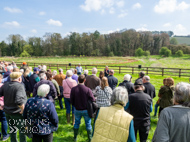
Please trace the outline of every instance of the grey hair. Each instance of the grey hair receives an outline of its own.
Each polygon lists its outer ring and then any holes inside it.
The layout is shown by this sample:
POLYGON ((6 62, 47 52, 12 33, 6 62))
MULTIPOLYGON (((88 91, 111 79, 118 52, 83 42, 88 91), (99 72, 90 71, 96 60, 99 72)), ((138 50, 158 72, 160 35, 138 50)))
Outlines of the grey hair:
POLYGON ((42 69, 46 71, 47 67, 48 66, 44 65, 43 64, 42 69))
POLYGON ((88 70, 84 70, 84 74, 88 75, 88 70))
POLYGON ((71 77, 73 74, 74 73, 70 70, 67 70, 66 75, 67 77, 71 77))
POLYGON ((63 68, 62 70, 60 67, 59 72, 63 72, 63 68))
POLYGON ((24 73, 24 69, 20 69, 20 72, 23 73, 24 73))
POLYGON ((124 80, 129 81, 131 80, 131 75, 127 74, 125 75, 124 76, 124 80))
POLYGON ((45 73, 40 73, 39 75, 40 79, 47 79, 47 77, 45 73))
POLYGON ((144 76, 143 78, 147 81, 149 82, 150 81, 150 77, 148 76, 144 76))
POLYGON ((9 71, 13 70, 13 67, 11 66, 7 66, 7 71, 9 71))
POLYGON ((97 74, 98 71, 97 68, 93 67, 95 68, 92 68, 92 74, 97 74))
POLYGON ((111 74, 114 74, 114 70, 112 68, 110 71, 111 74))
POLYGON ((175 87, 174 100, 174 102, 175 102, 187 107, 190 107, 190 84, 182 82, 178 83, 175 87))
POLYGON ((42 66, 40 65, 37 66, 39 67, 37 68, 42 69, 42 66))
POLYGON ((74 75, 74 69, 73 68, 69 69, 73 72, 74 75))
POLYGON ((38 96, 43 97, 44 97, 48 94, 50 90, 50 86, 47 84, 43 84, 39 86, 37 90, 37 92, 38 96))
POLYGON ((113 90, 113 93, 111 98, 111 102, 112 106, 114 104, 121 104, 122 106, 126 106, 126 105, 128 102, 128 93, 125 87, 120 87, 120 86, 116 88, 113 90))
POLYGON ((55 69, 52 73, 52 75, 57 75, 57 71, 55 69))

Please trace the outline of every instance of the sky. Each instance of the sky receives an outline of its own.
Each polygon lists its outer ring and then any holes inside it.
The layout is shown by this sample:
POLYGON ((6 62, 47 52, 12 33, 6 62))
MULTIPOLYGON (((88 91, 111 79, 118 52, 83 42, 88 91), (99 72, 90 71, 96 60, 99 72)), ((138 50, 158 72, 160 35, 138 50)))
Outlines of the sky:
POLYGON ((12 34, 20 34, 26 41, 28 37, 42 37, 47 33, 60 33, 63 37, 67 36, 71 32, 76 32, 80 33, 87 32, 93 32, 97 30, 102 34, 106 34, 124 29, 130 29, 132 28, 138 31, 155 31, 153 30, 162 31, 166 31, 170 30, 174 32, 175 35, 190 35, 190 0, 0 0, 0 41, 4 40, 6 41, 8 36, 12 34))

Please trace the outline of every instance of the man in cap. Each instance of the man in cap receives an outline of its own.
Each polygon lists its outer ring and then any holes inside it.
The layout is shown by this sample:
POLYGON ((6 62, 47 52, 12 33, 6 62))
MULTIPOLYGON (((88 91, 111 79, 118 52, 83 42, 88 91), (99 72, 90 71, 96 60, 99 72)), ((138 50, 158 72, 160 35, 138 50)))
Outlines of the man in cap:
POLYGON ((4 110, 8 123, 10 130, 10 132, 11 142, 17 142, 17 130, 19 130, 19 132, 20 142, 26 142, 26 138, 24 133, 24 128, 23 126, 24 122, 22 114, 24 110, 25 104, 27 100, 27 99, 24 87, 21 83, 22 82, 22 78, 21 77, 22 73, 18 72, 12 72, 10 75, 11 81, 4 84, 0 89, 0 97, 4 96, 4 110))
POLYGON ((80 63, 79 63, 77 67, 76 66, 77 71, 77 75, 82 75, 80 74, 84 71, 83 70, 80 63))
POLYGON ((40 81, 40 79, 38 75, 40 70, 40 69, 36 67, 32 70, 35 71, 33 73, 29 78, 30 86, 29 90, 30 88, 30 92, 33 92, 34 85, 38 82, 40 81))
POLYGON ((142 91, 144 90, 143 81, 140 79, 136 81, 134 85, 135 93, 131 94, 129 97, 129 107, 128 109, 130 113, 134 118, 134 124, 135 134, 137 137, 137 131, 139 131, 140 138, 140 142, 146 142, 148 135, 150 127, 150 113, 152 110, 152 101, 151 97, 147 94, 142 91))
POLYGON ((23 71, 25 72, 27 68, 28 67, 26 62, 23 62, 22 66, 19 68, 21 69, 25 70, 23 71))

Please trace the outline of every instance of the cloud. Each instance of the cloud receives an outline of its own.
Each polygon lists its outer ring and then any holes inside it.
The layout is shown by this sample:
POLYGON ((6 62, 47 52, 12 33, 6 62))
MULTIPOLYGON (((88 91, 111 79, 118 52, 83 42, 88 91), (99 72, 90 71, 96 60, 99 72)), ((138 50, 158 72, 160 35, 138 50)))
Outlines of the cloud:
POLYGON ((42 16, 47 14, 43 11, 42 11, 40 12, 39 13, 40 16, 42 16))
POLYGON ((184 1, 180 3, 177 2, 177 0, 160 0, 158 4, 154 7, 154 11, 157 13, 161 14, 168 13, 168 12, 171 13, 177 11, 183 11, 189 8, 190 6, 190 4, 188 4, 185 2, 184 1))
POLYGON ((49 19, 47 22, 48 25, 60 26, 61 28, 62 24, 60 21, 52 20, 54 19, 49 19))
POLYGON ((149 31, 146 27, 142 27, 137 29, 135 30, 137 31, 149 31))
POLYGON ((165 27, 171 27, 171 23, 166 23, 162 26, 165 27))
POLYGON ((115 32, 119 32, 121 30, 118 28, 115 30, 110 30, 104 33, 107 34, 114 33, 115 32))
POLYGON ((122 13, 118 15, 118 18, 123 18, 127 16, 128 15, 127 11, 122 10, 121 12, 122 13))
POLYGON ((16 8, 4 7, 4 10, 7 11, 11 13, 22 13, 22 10, 16 8))
POLYGON ((6 27, 19 27, 20 25, 17 21, 13 21, 11 22, 5 22, 4 25, 6 27))
POLYGON ((33 29, 29 32, 33 33, 37 33, 37 30, 35 29, 33 29))
POLYGON ((119 7, 120 8, 124 6, 125 2, 122 0, 85 0, 84 4, 80 5, 80 8, 85 11, 89 12, 94 11, 102 11, 104 8, 104 11, 106 7, 107 9, 108 7, 109 11, 113 8, 119 7))
POLYGON ((140 9, 142 7, 140 3, 137 3, 133 5, 132 8, 135 9, 140 9))
POLYGON ((187 35, 188 34, 186 28, 181 24, 179 24, 175 26, 174 33, 178 35, 187 35))
POLYGON ((115 13, 115 9, 113 8, 111 8, 109 12, 110 14, 114 14, 115 13))

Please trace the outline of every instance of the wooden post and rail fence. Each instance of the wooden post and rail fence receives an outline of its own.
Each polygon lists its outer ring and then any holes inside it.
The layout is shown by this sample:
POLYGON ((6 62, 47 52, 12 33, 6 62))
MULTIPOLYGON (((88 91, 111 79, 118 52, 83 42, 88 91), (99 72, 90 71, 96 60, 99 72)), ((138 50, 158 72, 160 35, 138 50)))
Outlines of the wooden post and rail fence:
MULTIPOLYGON (((141 71, 143 71, 148 75, 153 75, 170 76, 186 77, 190 77, 190 69, 178 68, 171 68, 153 67, 143 67, 139 68, 138 66, 109 66, 109 69, 113 69, 115 73, 124 74, 137 74, 141 71)), ((57 69, 61 68, 65 71, 71 68, 75 68, 74 69, 79 65, 75 64, 71 64, 71 66, 68 65, 70 64, 64 64, 46 63, 28 63, 28 66, 35 67, 37 67, 39 65, 46 65, 47 67, 47 69, 55 70, 59 70, 57 69)), ((83 69, 91 71, 92 68, 95 67, 99 70, 97 71, 104 71, 105 67, 105 65, 81 65, 83 69)), ((22 62, 16 62, 17 65, 19 68, 22 64, 22 62)))

